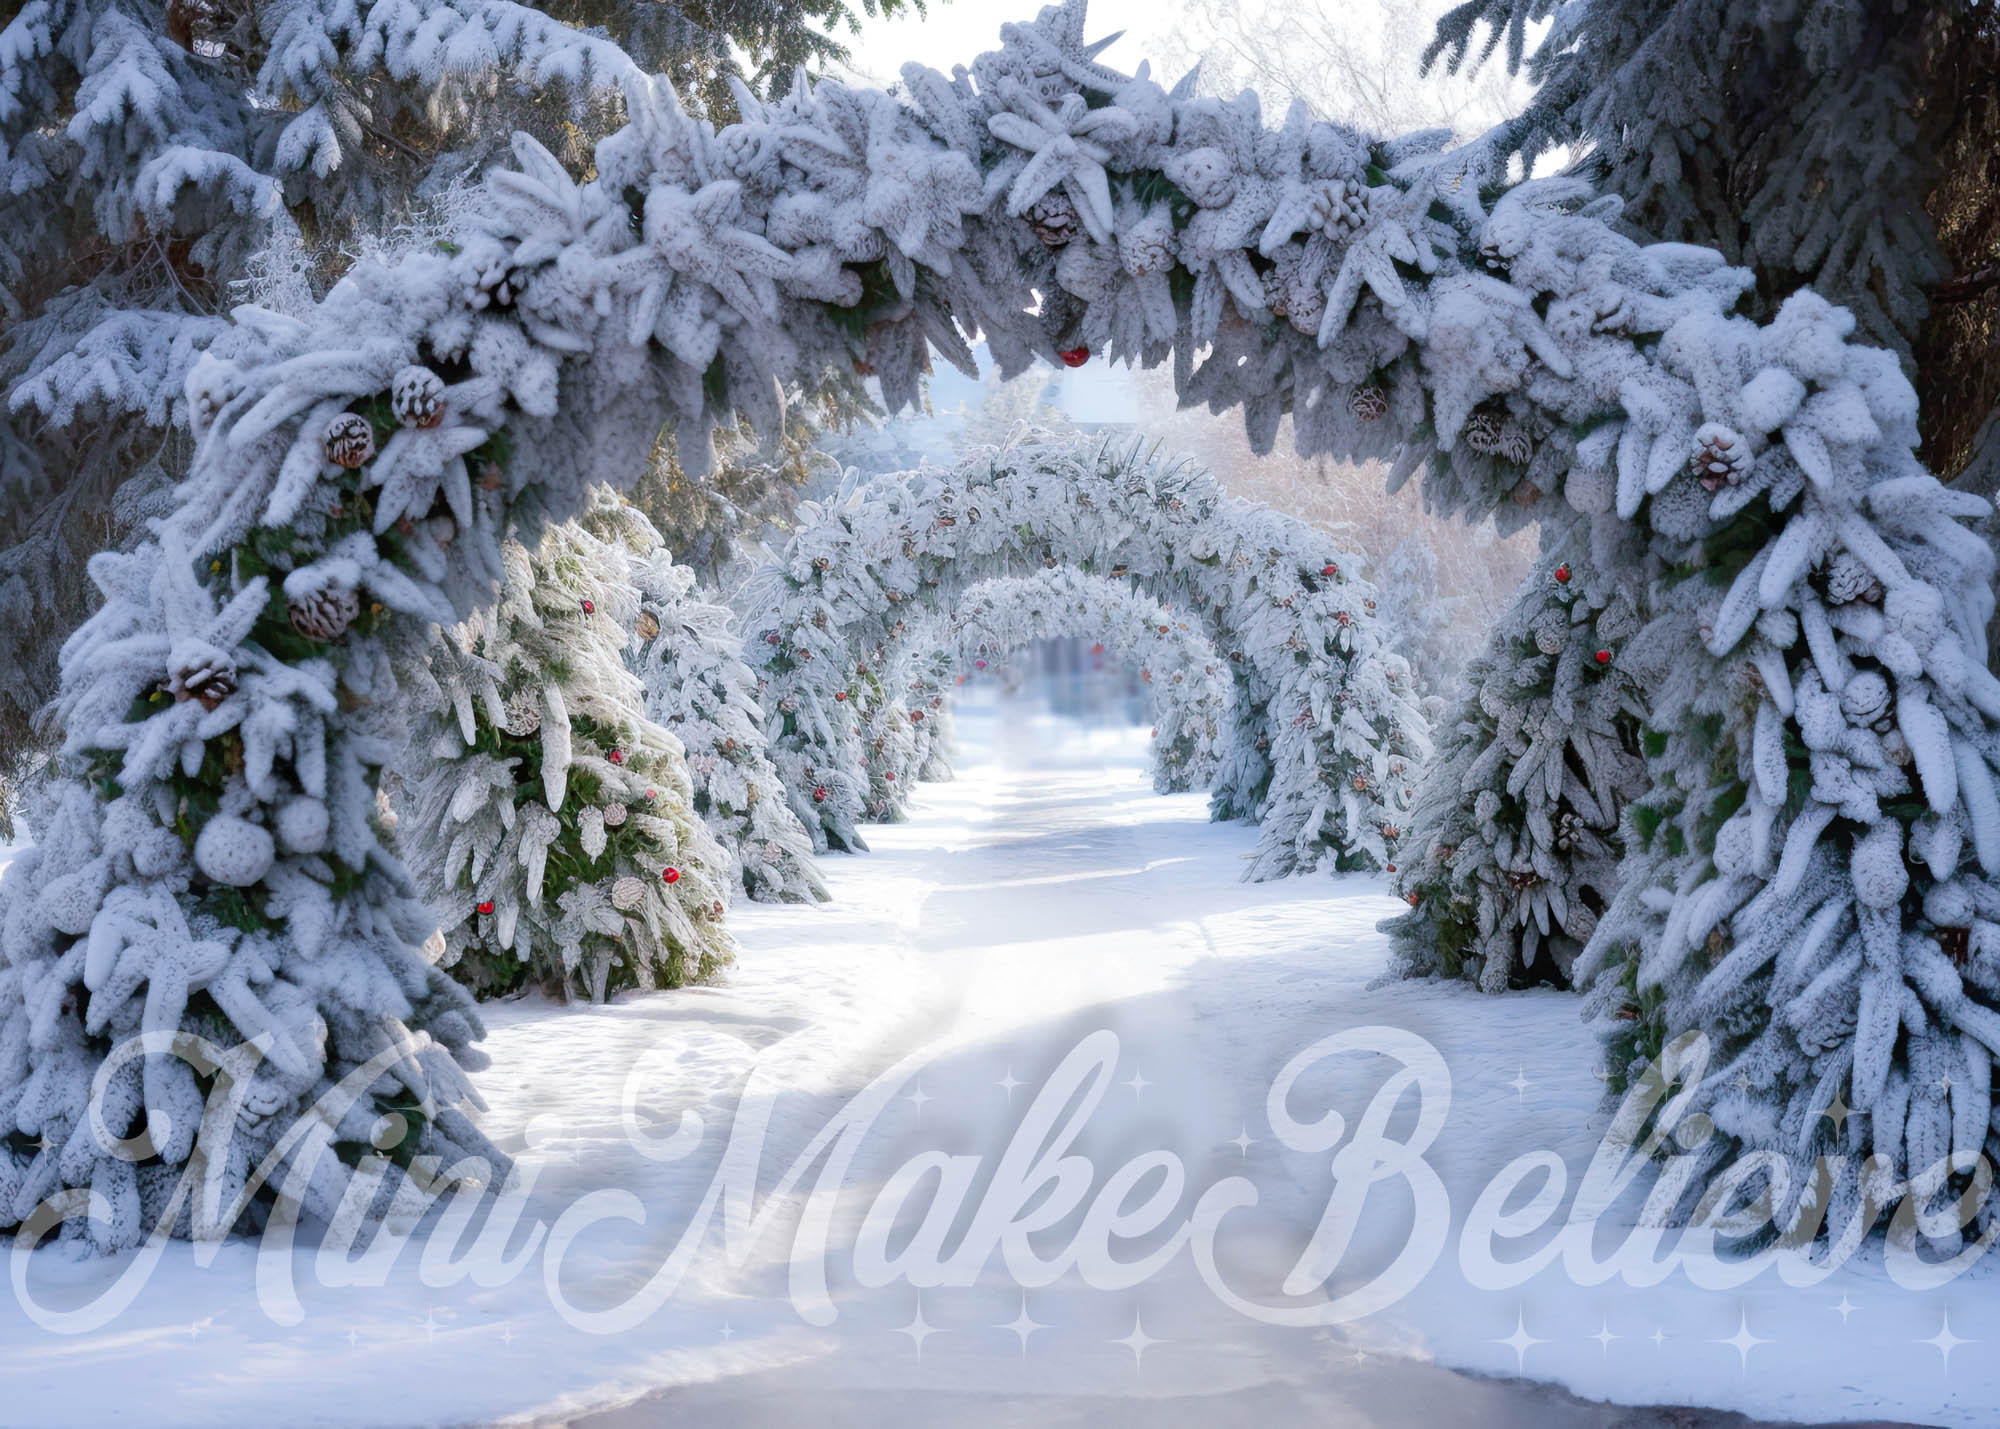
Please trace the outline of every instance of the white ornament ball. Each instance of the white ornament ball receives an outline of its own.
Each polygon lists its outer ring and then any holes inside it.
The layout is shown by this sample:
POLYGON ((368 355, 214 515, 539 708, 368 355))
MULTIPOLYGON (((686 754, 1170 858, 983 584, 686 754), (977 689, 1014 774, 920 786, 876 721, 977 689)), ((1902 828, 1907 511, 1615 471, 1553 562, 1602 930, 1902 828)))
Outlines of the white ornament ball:
POLYGON ((330 817, 326 805, 320 800, 306 795, 289 801, 278 809, 274 822, 277 838, 288 853, 310 854, 322 851, 326 847, 330 826, 330 817))
POLYGON ((196 839, 194 853, 196 867, 215 884, 245 888, 256 883, 269 871, 275 857, 275 846, 271 834, 259 826, 234 815, 217 815, 209 820, 196 839))
POLYGON ((95 879, 82 872, 75 872, 55 878, 45 885, 37 899, 36 907, 41 916, 60 933, 75 936, 89 932, 102 898, 102 890, 95 879))

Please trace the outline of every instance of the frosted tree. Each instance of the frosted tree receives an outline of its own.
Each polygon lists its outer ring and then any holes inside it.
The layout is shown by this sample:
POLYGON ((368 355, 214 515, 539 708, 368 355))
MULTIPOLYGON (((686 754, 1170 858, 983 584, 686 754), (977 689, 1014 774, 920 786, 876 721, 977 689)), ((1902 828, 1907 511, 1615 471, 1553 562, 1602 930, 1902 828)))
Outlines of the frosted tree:
POLYGON ((644 684, 647 716, 680 739, 686 750, 694 804, 732 863, 741 887, 754 899, 815 902, 828 896, 814 862, 812 841, 787 802, 785 788, 769 757, 755 676, 745 664, 731 612, 701 596, 691 571, 674 563, 663 547, 636 556, 634 575, 640 598, 629 659, 644 684))
POLYGON ((647 717, 643 689, 622 658, 639 605, 624 549, 570 523, 547 532, 536 552, 509 544, 499 605, 442 636, 429 664, 430 686, 411 695, 419 714, 400 774, 400 834, 420 887, 445 927, 442 965, 474 991, 489 996, 537 982, 558 995, 600 1001, 618 989, 672 987, 707 978, 734 956, 723 922, 735 871, 697 814, 681 741, 647 717))
POLYGON ((568 0, 534 6, 484 0, 27 0, 0 20, 0 310, 10 338, 0 349, 0 739, 0 751, 47 745, 29 719, 55 691, 57 647, 95 597, 82 569, 87 554, 142 529, 192 455, 182 387, 191 365, 245 295, 276 307, 309 307, 374 235, 463 196, 465 178, 505 154, 509 133, 526 129, 577 163, 616 121, 620 84, 637 73, 671 73, 693 99, 728 106, 737 75, 762 91, 790 82, 795 65, 837 62, 846 52, 825 27, 903 8, 904 0, 742 0, 727 6, 568 0))
MULTIPOLYGON (((23 1136, 0 1146, 27 1199, 118 1180, 119 1151, 150 1122, 186 1124, 144 1084, 108 1118, 82 1115, 111 1051, 86 1027, 205 1024, 248 1041, 276 1000, 297 996, 338 1035, 330 1053, 296 1040, 298 1080, 266 1087, 269 1118, 297 1120, 330 1068, 404 1052, 401 1029, 430 1027, 429 980, 399 869, 365 820, 399 720, 389 651, 490 604, 509 534, 528 544, 581 507, 596 472, 637 473, 666 423, 690 477, 705 472, 709 432, 740 415, 766 431, 787 388, 865 362, 891 405, 914 400, 934 350, 965 364, 977 330, 1003 373, 1037 362, 1172 361, 1185 400, 1243 409, 1253 449, 1268 449, 1286 419, 1303 455, 1383 459, 1441 512, 1587 524, 1606 576, 1651 593, 1623 657, 1666 673, 1640 737, 1655 802, 1635 805, 1618 889, 1574 970, 1631 1038, 1609 1075, 1623 1080, 1705 1031, 1712 1066, 1673 1107, 1708 1115, 1700 1163, 1753 1149, 1787 1217, 1831 1136, 1846 1150, 1831 1204, 1856 1207, 1863 1161, 1934 1169, 1939 1106, 1913 1092, 1951 1045, 1950 1151, 1984 1150, 2000 1003, 1983 958, 2000 889, 1999 682, 1982 662, 1994 553, 1968 525, 1990 511, 1918 463, 1918 402, 1894 352, 1855 341, 1853 317, 1807 289, 1760 319, 1734 310, 1754 279, 1709 249, 1642 242, 1612 225, 1617 205, 1574 177, 1511 183, 1500 138, 1374 137, 1293 112, 1272 128, 1252 94, 1224 102, 1101 65, 1075 3, 1005 29, 1002 45, 950 79, 913 66, 900 96, 810 79, 717 130, 649 79, 628 83, 626 127, 598 143, 586 182, 530 139, 483 185, 448 246, 358 267, 305 314, 243 309, 188 373, 193 464, 141 548, 96 562, 105 602, 63 654, 65 745, 47 841, 59 866, 94 871, 61 891, 18 858, 0 878, 0 1094, 23 1136), (275 851, 279 810, 331 783, 343 864, 299 887, 275 851), (208 905, 254 925, 258 1001, 181 996, 230 975, 189 918, 208 905), (178 862, 220 817, 208 883, 179 883, 178 862), (313 898, 336 935, 309 951, 288 898, 313 898), (289 610, 350 609, 334 640, 298 634, 289 610), (1819 1112, 1837 1093, 1851 1113, 1837 1133, 1819 1112), (156 911, 150 934, 126 920, 133 899, 156 911)), ((898 482, 919 521, 879 530, 881 604, 995 556, 1081 566, 1116 551, 1142 586, 1185 576, 1179 609, 1207 612, 1271 744, 1267 803, 1309 818, 1260 837, 1282 855, 1317 817, 1316 857, 1382 862, 1409 765, 1408 674, 1365 626, 1371 594, 1311 531, 1296 544, 1225 543, 1212 481, 1171 463, 1089 462, 1023 447, 984 470, 898 482), (1339 800, 1300 802, 1324 755, 1347 760, 1339 800), (948 526, 933 490, 966 502, 948 526)), ((848 669, 847 625, 879 641, 883 611, 796 549, 784 567, 787 635, 848 669)), ((436 1012, 438 1034, 401 1071, 455 1108, 458 1029, 436 1012)), ((188 1171, 194 1138, 160 1152, 161 1175, 188 1171)), ((426 1113, 416 1140, 452 1135, 426 1113)), ((318 1157, 333 1185, 362 1183, 318 1157)))
POLYGON ((1647 782, 1637 743, 1646 690, 1621 657, 1639 622, 1629 598, 1579 551, 1548 557, 1497 623, 1493 643, 1466 671, 1466 705, 1440 732, 1438 752, 1426 770, 1409 823, 1396 884, 1412 911, 1388 922, 1398 974, 1463 976, 1490 992, 1537 982, 1567 986, 1572 966, 1618 886, 1621 817, 1647 782))

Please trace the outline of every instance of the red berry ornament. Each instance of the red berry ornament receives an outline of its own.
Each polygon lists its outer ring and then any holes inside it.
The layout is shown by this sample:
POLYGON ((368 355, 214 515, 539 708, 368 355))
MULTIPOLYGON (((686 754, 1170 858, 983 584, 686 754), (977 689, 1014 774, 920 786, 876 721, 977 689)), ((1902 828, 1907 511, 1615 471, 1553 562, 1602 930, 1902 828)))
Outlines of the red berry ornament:
POLYGON ((1321 574, 1326 577, 1332 577, 1338 575, 1338 565, 1330 563, 1322 568, 1321 574))
POLYGON ((1385 866, 1387 872, 1392 873, 1397 872, 1397 865, 1393 863, 1389 863, 1385 866))
POLYGON ((847 691, 836 691, 833 696, 836 702, 843 702, 848 698, 847 691))
POLYGON ((1091 350, 1086 346, 1081 346, 1074 348, 1060 351, 1059 356, 1064 365, 1071 368, 1076 368, 1082 366, 1089 360, 1091 350))
POLYGON ((1571 578, 1571 572, 1567 564, 1561 564, 1553 572, 1554 579, 1560 584, 1567 584, 1571 578))
POLYGON ((589 614, 594 613, 595 608, 593 600, 585 599, 581 602, 581 607, 584 613, 589 614))
POLYGON ((645 791, 644 798, 649 802, 654 801, 657 797, 657 790, 653 788, 649 788, 645 791))
POLYGON ((1407 901, 1411 907, 1416 907, 1419 903, 1419 895, 1413 892, 1407 895, 1407 901))
POLYGON ((923 712, 919 710, 910 712, 910 718, 912 723, 922 723, 925 717, 923 712))
POLYGON ((982 670, 988 667, 988 662, 983 659, 977 659, 975 663, 976 668, 982 670))
POLYGON ((1105 651, 1105 646, 1101 643, 1097 643, 1092 646, 1091 653, 1094 655, 1102 655, 1105 651))
POLYGON ((617 765, 622 765, 623 759, 622 751, 614 749, 609 752, 607 757, 612 764, 617 765))
POLYGON ((883 777, 886 782, 895 782, 895 777, 893 771, 885 771, 883 777))
POLYGON ((765 638, 767 643, 773 645, 779 644, 781 639, 780 635, 776 632, 769 632, 765 638))
POLYGON ((672 884, 678 881, 681 875, 677 868, 670 866, 664 869, 661 876, 664 882, 672 884))
POLYGON ((1610 663, 1612 658, 1612 653, 1607 649, 1599 649, 1595 655, 1596 662, 1602 665, 1610 663))
POLYGON ((491 915, 495 909, 495 903, 491 900, 487 900, 480 902, 477 906, 477 911, 483 915, 491 915))
POLYGON ((824 802, 828 796, 828 790, 823 786, 815 788, 812 796, 815 802, 824 802))

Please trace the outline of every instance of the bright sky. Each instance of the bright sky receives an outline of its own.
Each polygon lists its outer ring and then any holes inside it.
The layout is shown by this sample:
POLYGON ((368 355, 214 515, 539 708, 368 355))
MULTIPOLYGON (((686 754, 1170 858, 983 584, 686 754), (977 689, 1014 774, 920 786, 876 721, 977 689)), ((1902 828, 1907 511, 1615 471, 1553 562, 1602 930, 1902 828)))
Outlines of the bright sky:
MULTIPOLYGON (((1123 32, 1102 59, 1128 74, 1150 58, 1156 80, 1170 86, 1196 57, 1203 56, 1212 92, 1251 82, 1265 95, 1267 117, 1275 121, 1288 99, 1287 86, 1306 96, 1323 116, 1344 119, 1380 133, 1445 124, 1465 138, 1521 109, 1528 89, 1492 64, 1474 76, 1421 75, 1418 57, 1451 0, 1092 0, 1086 33, 1095 39, 1123 32)), ((858 36, 840 36, 852 52, 856 77, 880 85, 895 81, 903 64, 914 59, 946 73, 998 44, 1001 24, 1034 19, 1045 0, 932 0, 929 14, 865 19, 858 36)))
MULTIPOLYGON (((933 0, 927 19, 908 13, 893 19, 864 19, 861 36, 846 41, 853 52, 857 74, 881 84, 893 81, 904 63, 915 60, 949 74, 954 65, 968 64, 975 55, 998 46, 1000 26, 1006 22, 1032 20, 1044 6, 1045 0, 933 0)), ((1142 59, 1161 52, 1163 42, 1181 22, 1182 7, 1178 0, 1092 0, 1088 33, 1097 38, 1123 29, 1126 37, 1105 54, 1104 61, 1130 73, 1142 59)))

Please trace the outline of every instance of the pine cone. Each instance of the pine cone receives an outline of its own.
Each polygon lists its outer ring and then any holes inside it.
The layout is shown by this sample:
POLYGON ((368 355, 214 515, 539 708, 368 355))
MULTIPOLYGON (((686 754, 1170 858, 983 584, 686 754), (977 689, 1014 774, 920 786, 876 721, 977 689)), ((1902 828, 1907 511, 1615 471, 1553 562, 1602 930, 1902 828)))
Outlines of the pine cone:
POLYGON ((624 803, 613 802, 604 806, 601 812, 605 827, 616 828, 626 824, 629 811, 624 803))
POLYGON ((1695 432, 1690 468, 1705 489, 1712 492, 1725 484, 1737 484, 1748 474, 1753 461, 1748 441, 1736 432, 1717 423, 1706 423, 1695 432))
POLYGON ((1128 228, 1121 230, 1116 237, 1119 258, 1127 273, 1134 277, 1145 277, 1169 272, 1175 264, 1175 234, 1170 210, 1163 204, 1152 209, 1128 228))
POLYGON ((1558 851, 1568 852, 1574 849, 1581 841, 1584 829, 1581 818, 1574 811, 1565 811, 1558 818, 1555 828, 1554 846, 1558 851))
POLYGON ((642 610, 636 624, 636 634, 641 641, 649 642, 658 636, 661 628, 658 618, 652 610, 642 610))
POLYGON ((614 907, 627 912, 637 910, 643 902, 647 886, 643 881, 635 877, 624 876, 615 881, 609 894, 614 907))
POLYGON ((227 663, 204 661, 195 663, 170 673, 167 688, 177 702, 198 701, 205 710, 213 711, 237 689, 237 672, 227 663))
POLYGON ((1385 416, 1389 410, 1389 399, 1386 390, 1380 386, 1369 385, 1355 388, 1348 398, 1349 411, 1361 422, 1373 422, 1385 416))
POLYGON ((1468 419, 1461 433, 1467 445, 1475 451, 1494 456, 1516 465, 1525 465, 1533 456, 1533 444, 1526 431, 1501 411, 1483 407, 1474 411, 1468 419))
POLYGON ((1873 604, 1883 601, 1885 591, 1870 569, 1851 552, 1843 549, 1835 554, 1827 563, 1824 576, 1824 586, 1828 600, 1835 604, 1846 604, 1857 600, 1873 604))
POLYGON ((373 426, 366 418, 354 413, 341 413, 328 423, 322 435, 322 447, 327 460, 343 468, 354 469, 366 463, 375 453, 373 426))
POLYGON ((1075 237, 1081 223, 1079 214, 1065 191, 1059 187, 1050 190, 1032 204, 1026 215, 1027 222, 1040 241, 1050 249, 1065 246, 1075 237))
POLYGON ((504 731, 514 737, 523 738, 533 735, 540 729, 541 713, 538 700, 529 693, 517 692, 508 698, 503 726, 504 731))
POLYGON ((407 427, 435 428, 443 419, 445 412, 444 383, 437 374, 422 366, 411 365, 403 368, 394 376, 391 392, 392 409, 398 420, 407 427))
POLYGON ((1367 220, 1367 196, 1363 186, 1351 178, 1323 180, 1314 186, 1309 198, 1307 212, 1315 229, 1329 239, 1343 241, 1362 228, 1367 220))
POLYGON ((352 588, 344 586, 328 586, 292 601, 289 606, 288 617, 292 628, 301 635, 316 641, 332 641, 344 634, 361 610, 359 596, 352 588))

